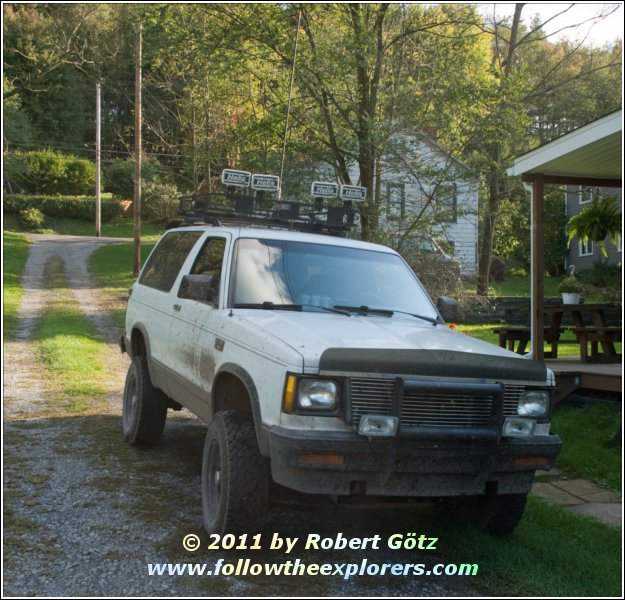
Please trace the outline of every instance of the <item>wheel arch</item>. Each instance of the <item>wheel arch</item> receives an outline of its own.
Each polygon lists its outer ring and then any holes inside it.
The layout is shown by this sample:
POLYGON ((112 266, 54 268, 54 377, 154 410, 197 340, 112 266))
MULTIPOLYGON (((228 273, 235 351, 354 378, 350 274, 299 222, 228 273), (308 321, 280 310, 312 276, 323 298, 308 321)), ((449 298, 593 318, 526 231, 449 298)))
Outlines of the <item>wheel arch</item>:
POLYGON ((211 396, 212 400, 211 412, 214 416, 217 412, 231 410, 252 415, 258 443, 262 456, 269 456, 269 436, 267 431, 263 428, 259 397, 255 383, 247 371, 235 363, 225 363, 218 371, 213 383, 211 396), (246 398, 241 398, 241 392, 245 392, 246 398))
POLYGON ((141 355, 145 355, 149 360, 150 354, 150 346, 149 337, 146 329, 144 325, 140 323, 135 323, 130 334, 129 354, 131 358, 141 355))

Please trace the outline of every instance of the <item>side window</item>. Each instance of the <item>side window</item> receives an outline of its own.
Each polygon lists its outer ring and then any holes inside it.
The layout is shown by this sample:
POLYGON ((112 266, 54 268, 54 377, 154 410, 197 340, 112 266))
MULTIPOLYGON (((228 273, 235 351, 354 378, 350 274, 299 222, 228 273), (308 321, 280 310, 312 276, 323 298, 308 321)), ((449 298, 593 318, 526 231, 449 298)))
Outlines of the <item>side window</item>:
POLYGON ((441 217, 443 222, 452 223, 456 223, 458 220, 458 192, 456 183, 454 183, 441 185, 438 193, 439 205, 441 210, 443 211, 441 217))
POLYGON ((221 238, 211 238, 207 240, 197 256, 189 275, 196 276, 196 280, 202 279, 206 285, 206 292, 205 301, 215 305, 219 304, 219 293, 223 261, 225 252, 225 239, 221 238))
POLYGON ((170 233, 163 237, 148 260, 139 280, 140 284, 165 292, 170 291, 183 264, 193 247, 203 233, 199 231, 183 231, 170 233))

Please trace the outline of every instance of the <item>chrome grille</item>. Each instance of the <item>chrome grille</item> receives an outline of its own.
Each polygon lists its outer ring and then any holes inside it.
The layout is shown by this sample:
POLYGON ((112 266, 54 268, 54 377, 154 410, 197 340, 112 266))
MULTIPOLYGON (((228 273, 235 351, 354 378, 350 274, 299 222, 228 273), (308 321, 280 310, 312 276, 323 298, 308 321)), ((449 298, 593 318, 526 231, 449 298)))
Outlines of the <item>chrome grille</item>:
MULTIPOLYGON (((489 395, 449 395, 428 393, 408 392, 403 396, 401 422, 405 425, 437 426, 444 427, 488 427, 494 397, 489 395)), ((383 378, 354 378, 350 380, 351 422, 357 427, 363 414, 391 415, 395 379, 383 378)), ((522 385, 504 385, 504 416, 516 415, 516 409, 519 397, 526 388, 522 385)))

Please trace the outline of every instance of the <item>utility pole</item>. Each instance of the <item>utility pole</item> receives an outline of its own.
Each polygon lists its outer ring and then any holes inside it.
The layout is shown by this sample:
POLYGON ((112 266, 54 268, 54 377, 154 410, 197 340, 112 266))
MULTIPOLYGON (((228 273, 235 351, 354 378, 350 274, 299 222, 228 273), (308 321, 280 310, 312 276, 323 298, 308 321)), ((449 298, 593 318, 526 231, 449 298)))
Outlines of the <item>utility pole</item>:
POLYGON ((96 211, 95 228, 97 237, 101 237, 101 151, 101 85, 99 81, 96 84, 96 172, 95 181, 96 211))
POLYGON ((142 80, 142 72, 141 68, 142 58, 142 32, 140 27, 137 33, 135 55, 135 165, 134 194, 133 208, 134 222, 134 253, 133 274, 138 276, 141 266, 141 170, 142 148, 142 100, 141 96, 142 80))

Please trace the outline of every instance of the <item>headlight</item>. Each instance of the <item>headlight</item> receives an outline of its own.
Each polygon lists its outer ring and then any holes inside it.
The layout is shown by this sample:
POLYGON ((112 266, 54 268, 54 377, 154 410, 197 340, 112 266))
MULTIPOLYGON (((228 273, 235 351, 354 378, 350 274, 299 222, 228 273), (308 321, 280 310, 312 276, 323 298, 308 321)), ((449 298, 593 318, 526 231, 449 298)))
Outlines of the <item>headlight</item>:
POLYGON ((297 399, 299 407, 306 410, 332 410, 336 407, 337 401, 337 386, 335 382, 327 380, 304 379, 300 381, 297 399))
POLYGON ((544 416, 548 413, 550 402, 549 392, 537 390, 530 390, 522 394, 519 401, 517 409, 517 414, 521 416, 530 417, 539 417, 544 416))

